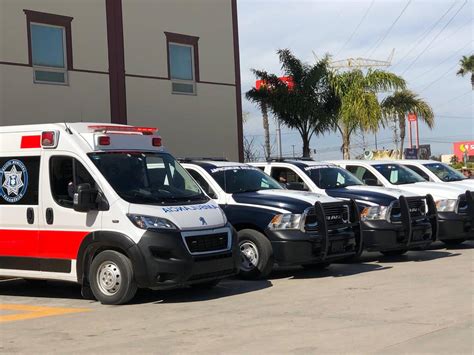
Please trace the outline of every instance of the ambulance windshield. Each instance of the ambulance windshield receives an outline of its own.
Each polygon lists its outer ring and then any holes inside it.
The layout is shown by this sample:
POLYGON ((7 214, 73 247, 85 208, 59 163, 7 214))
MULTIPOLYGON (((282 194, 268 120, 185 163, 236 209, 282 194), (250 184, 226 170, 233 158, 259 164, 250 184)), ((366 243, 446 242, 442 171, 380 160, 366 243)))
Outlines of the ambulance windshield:
POLYGON ((126 152, 92 153, 88 155, 119 196, 128 202, 139 204, 157 204, 164 205, 172 203, 194 202, 199 203, 209 200, 206 196, 188 173, 171 155, 164 153, 126 152))

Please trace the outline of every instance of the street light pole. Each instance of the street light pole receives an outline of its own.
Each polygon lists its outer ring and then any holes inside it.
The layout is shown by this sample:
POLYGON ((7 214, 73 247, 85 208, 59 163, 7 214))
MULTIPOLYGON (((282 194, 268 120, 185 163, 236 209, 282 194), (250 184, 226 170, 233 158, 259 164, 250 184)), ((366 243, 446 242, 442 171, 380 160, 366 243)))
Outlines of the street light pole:
POLYGON ((282 151, 281 134, 281 126, 280 121, 281 120, 277 119, 277 130, 276 128, 277 135, 277 139, 278 153, 280 160, 282 157, 282 151))

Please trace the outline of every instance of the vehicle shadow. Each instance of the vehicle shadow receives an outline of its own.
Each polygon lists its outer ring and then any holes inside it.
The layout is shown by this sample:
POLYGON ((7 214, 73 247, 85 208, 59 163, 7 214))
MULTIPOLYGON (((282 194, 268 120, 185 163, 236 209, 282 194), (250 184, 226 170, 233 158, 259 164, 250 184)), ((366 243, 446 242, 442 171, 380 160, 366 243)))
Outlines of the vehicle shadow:
POLYGON ((274 286, 269 280, 246 281, 232 278, 223 280, 216 286, 209 289, 188 287, 184 289, 163 290, 157 291, 146 289, 140 289, 137 293, 136 297, 129 304, 153 303, 157 304, 164 303, 186 303, 206 301, 258 291, 274 286))
POLYGON ((474 249, 474 240, 469 240, 457 245, 449 245, 445 244, 442 242, 438 241, 430 245, 426 250, 439 250, 443 249, 450 250, 461 250, 474 249))
POLYGON ((372 252, 364 252, 357 260, 351 261, 347 261, 347 263, 369 262, 386 263, 392 263, 415 262, 425 262, 448 257, 455 257, 461 255, 460 253, 454 253, 447 251, 441 251, 437 249, 427 249, 423 250, 415 250, 409 251, 405 254, 397 256, 386 256, 380 253, 372 252))
POLYGON ((367 272, 380 271, 392 268, 392 266, 384 266, 372 263, 360 263, 348 264, 332 264, 326 268, 322 269, 316 268, 288 267, 275 269, 270 276, 270 280, 287 278, 296 279, 301 279, 333 277, 345 277, 367 272))
MULTIPOLYGON (((252 292, 264 289, 272 286, 271 282, 267 280, 261 280, 253 282, 248 282, 240 280, 228 279, 222 281, 215 287, 211 289, 201 289, 189 287, 171 290, 156 291, 147 289, 139 289, 136 296, 129 304, 156 303, 170 303, 193 302, 205 301, 252 292)), ((33 281, 21 279, 13 279, 0 281, 0 295, 7 296, 37 298, 68 299, 84 300, 84 302, 96 302, 94 301, 87 301, 82 298, 80 285, 71 282, 55 281, 33 281)))

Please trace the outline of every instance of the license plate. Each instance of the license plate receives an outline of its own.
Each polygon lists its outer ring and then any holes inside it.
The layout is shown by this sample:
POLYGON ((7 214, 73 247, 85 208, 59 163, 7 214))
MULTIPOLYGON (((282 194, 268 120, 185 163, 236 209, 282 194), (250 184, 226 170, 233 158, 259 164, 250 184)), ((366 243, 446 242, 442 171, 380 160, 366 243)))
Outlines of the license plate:
POLYGON ((342 241, 334 241, 336 242, 332 242, 330 247, 331 253, 335 254, 338 253, 343 253, 345 250, 344 246, 344 242, 342 241))

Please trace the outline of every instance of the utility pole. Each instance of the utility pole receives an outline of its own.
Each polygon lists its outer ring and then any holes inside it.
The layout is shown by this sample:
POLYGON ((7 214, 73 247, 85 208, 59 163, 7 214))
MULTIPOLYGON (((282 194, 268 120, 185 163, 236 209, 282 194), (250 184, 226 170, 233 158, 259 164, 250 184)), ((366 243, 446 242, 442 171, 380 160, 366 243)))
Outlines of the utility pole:
POLYGON ((295 157, 295 145, 294 144, 290 146, 292 146, 292 155, 294 159, 295 157))
POLYGON ((281 134, 281 126, 280 121, 281 120, 277 119, 277 130, 276 128, 277 137, 278 155, 281 160, 282 157, 282 151, 281 134))

